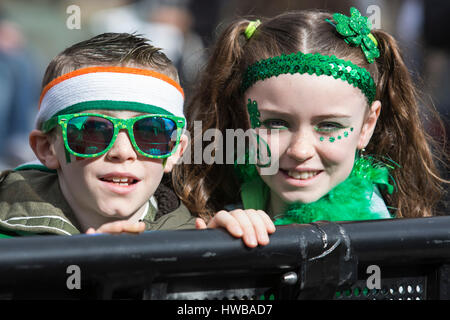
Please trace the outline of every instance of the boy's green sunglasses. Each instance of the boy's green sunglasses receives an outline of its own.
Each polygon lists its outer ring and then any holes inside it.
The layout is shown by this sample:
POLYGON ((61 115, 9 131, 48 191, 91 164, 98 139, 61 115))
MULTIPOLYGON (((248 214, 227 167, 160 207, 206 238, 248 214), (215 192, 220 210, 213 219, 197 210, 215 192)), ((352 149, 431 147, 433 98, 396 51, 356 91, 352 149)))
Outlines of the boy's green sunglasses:
POLYGON ((184 118, 171 115, 153 114, 149 114, 127 119, 120 119, 100 114, 90 113, 77 113, 73 114, 63 115, 56 116, 46 121, 43 125, 43 132, 48 132, 54 128, 58 124, 61 126, 64 143, 66 149, 69 153, 78 157, 91 158, 100 156, 109 151, 114 144, 120 130, 124 129, 128 131, 129 138, 133 146, 138 153, 146 157, 153 158, 166 158, 172 155, 178 146, 185 123, 184 118))

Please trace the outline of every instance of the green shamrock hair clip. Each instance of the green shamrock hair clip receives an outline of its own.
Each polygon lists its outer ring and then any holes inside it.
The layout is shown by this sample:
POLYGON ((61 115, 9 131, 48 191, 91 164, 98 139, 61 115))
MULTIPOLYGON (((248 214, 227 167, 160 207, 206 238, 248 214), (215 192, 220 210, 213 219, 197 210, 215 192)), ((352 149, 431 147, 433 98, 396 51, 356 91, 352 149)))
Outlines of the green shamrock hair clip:
POLYGON ((336 24, 327 19, 325 20, 335 27, 337 32, 341 35, 348 44, 355 46, 360 46, 368 62, 372 63, 381 55, 377 47, 378 43, 375 37, 370 32, 372 28, 372 25, 368 18, 364 16, 355 8, 351 6, 350 11, 350 17, 344 15, 339 13, 334 13, 333 18, 336 24))

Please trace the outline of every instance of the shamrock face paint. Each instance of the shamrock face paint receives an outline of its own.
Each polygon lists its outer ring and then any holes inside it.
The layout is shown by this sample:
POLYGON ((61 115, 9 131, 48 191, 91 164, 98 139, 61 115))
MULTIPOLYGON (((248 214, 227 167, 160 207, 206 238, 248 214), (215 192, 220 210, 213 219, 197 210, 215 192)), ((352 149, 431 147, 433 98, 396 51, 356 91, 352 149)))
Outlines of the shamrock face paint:
POLYGON ((279 170, 274 176, 260 175, 271 190, 270 205, 273 212, 282 212, 287 204, 294 202, 310 203, 317 200, 347 178, 352 169, 356 150, 368 143, 366 119, 368 114, 367 99, 361 91, 345 82, 336 80, 331 77, 305 74, 286 74, 259 81, 246 91, 245 97, 248 104, 250 120, 256 131, 266 128, 267 134, 263 137, 271 149, 272 161, 279 162, 279 170), (278 133, 277 145, 272 145, 271 134, 278 133))
POLYGON ((252 128, 255 128, 260 127, 261 124, 260 119, 260 113, 258 110, 258 108, 257 101, 253 101, 250 99, 248 99, 247 109, 249 114, 251 125, 252 128))

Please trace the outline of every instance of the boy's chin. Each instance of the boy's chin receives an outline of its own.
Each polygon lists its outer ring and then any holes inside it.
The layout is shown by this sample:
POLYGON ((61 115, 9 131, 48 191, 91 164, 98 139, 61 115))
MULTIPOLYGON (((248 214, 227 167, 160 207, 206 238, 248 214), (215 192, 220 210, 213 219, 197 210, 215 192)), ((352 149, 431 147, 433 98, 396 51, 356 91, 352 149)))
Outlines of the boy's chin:
POLYGON ((118 219, 120 220, 129 218, 135 214, 141 207, 135 209, 131 209, 129 202, 126 204, 124 204, 120 206, 115 206, 101 207, 99 210, 99 214, 107 218, 118 219))

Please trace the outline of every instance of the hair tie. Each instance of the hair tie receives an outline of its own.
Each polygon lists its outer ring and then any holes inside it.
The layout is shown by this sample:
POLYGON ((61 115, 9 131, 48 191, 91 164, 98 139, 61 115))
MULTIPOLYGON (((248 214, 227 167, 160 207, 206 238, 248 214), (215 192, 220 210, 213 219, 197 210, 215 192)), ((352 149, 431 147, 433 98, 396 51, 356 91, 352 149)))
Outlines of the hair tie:
POLYGON ((261 23, 261 22, 258 18, 257 20, 251 21, 250 22, 245 30, 245 36, 248 41, 253 35, 256 30, 261 23))

